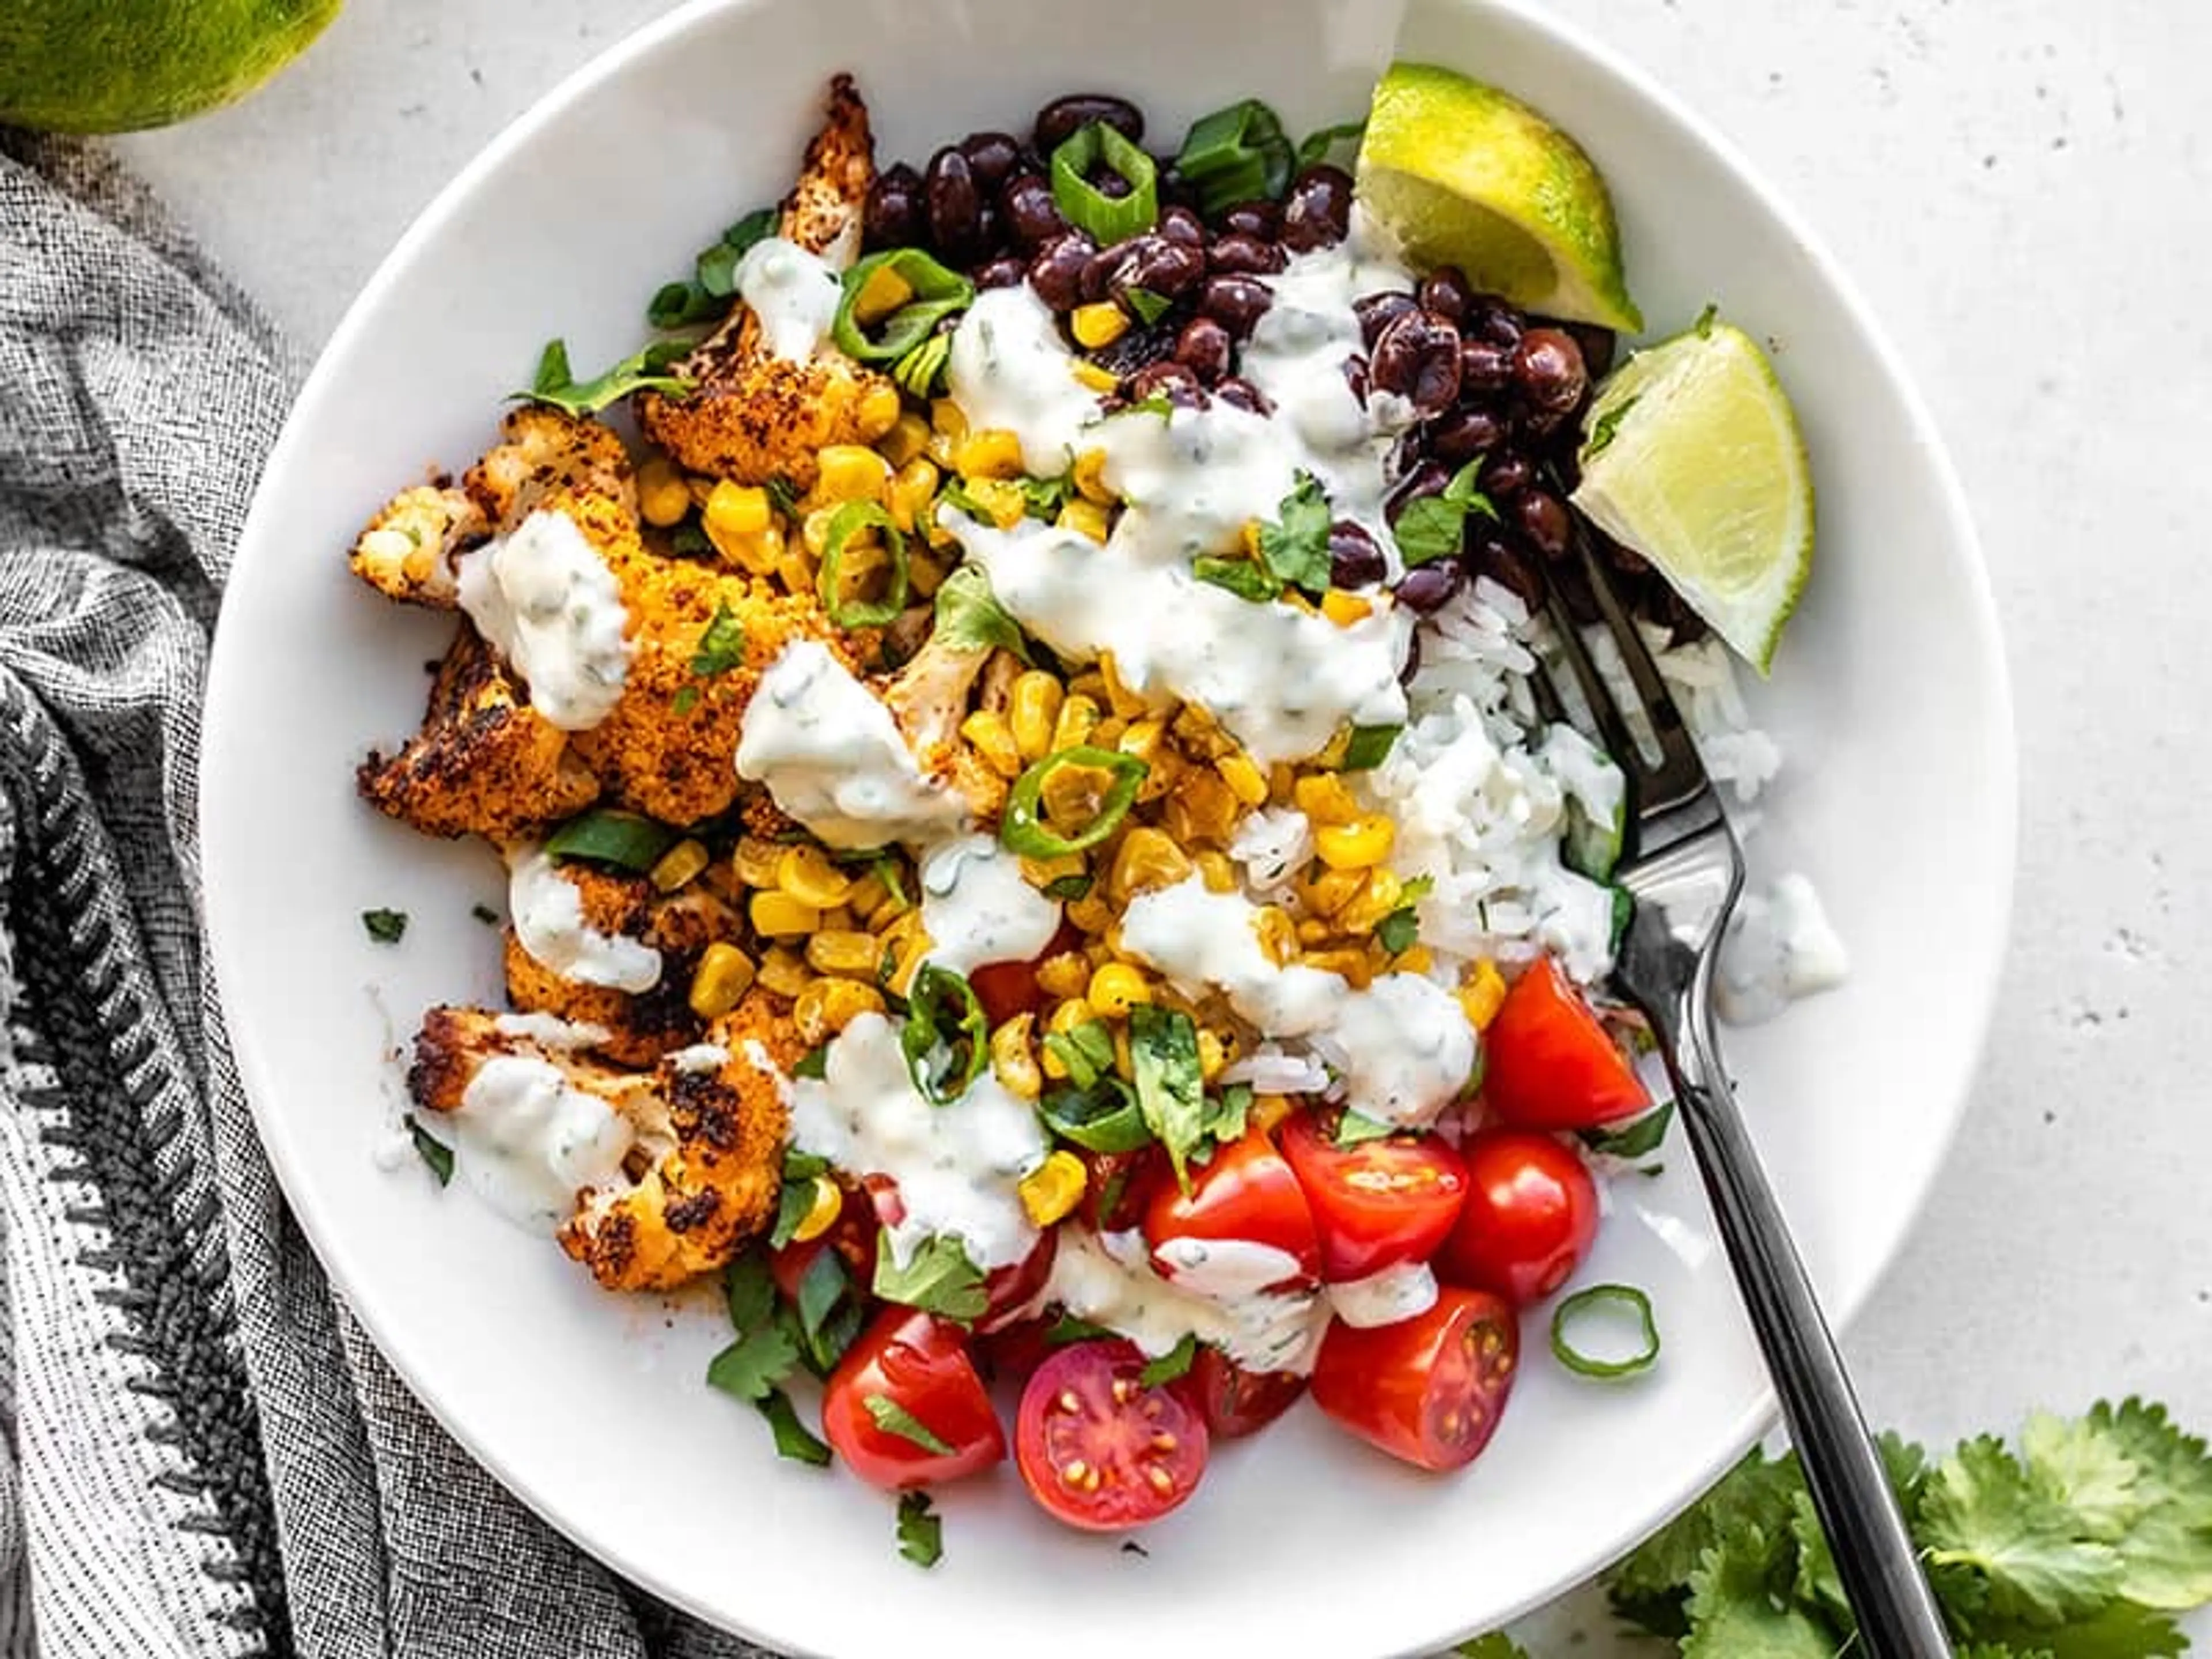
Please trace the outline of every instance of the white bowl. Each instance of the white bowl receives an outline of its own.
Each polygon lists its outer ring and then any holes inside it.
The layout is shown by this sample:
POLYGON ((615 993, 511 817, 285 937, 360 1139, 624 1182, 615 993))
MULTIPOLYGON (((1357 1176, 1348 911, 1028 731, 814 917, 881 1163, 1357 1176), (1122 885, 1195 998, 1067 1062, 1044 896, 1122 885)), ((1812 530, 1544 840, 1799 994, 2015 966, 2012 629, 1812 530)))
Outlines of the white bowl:
MULTIPOLYGON (((549 335, 566 335, 579 365, 610 362, 639 343, 644 299, 738 213, 784 191, 833 70, 857 72, 888 160, 981 127, 1015 127, 1053 93, 1106 88, 1139 97, 1159 134, 1245 93, 1271 98, 1294 131, 1359 114, 1395 20, 1358 0, 1119 0, 1112 7, 1002 0, 761 0, 689 7, 625 43, 544 100, 449 185, 392 254, 336 333, 271 459, 239 555, 214 653, 202 785, 209 925, 239 1060, 275 1170, 332 1279, 400 1372, 454 1435, 532 1506, 615 1567, 685 1607, 777 1647, 809 1653, 1324 1653, 1343 1659, 1421 1651, 1501 1620, 1589 1574, 1690 1498, 1768 1421, 1772 1401, 1682 1146, 1670 1145, 1663 1178, 1623 1184, 1587 1278, 1650 1287, 1668 1340, 1662 1364, 1632 1386, 1594 1386, 1560 1373, 1532 1318, 1526 1376, 1496 1443, 1465 1476, 1425 1479, 1336 1434, 1307 1407, 1268 1434, 1220 1450, 1199 1499, 1146 1536, 1146 1556, 1056 1528, 1032 1510, 1012 1472, 945 1494, 945 1559, 925 1573, 895 1555, 889 1504, 848 1476, 777 1462, 760 1420, 701 1380, 724 1333, 712 1310, 605 1296, 548 1243, 515 1231, 465 1194, 372 1162, 398 1086, 385 1056, 428 1002, 496 991, 495 947, 470 907, 499 894, 492 857, 419 839, 356 803, 350 769, 365 748, 410 731, 448 623, 394 611, 351 582, 342 553, 368 512, 428 465, 473 459, 549 335), (410 914, 404 944, 372 945, 358 914, 380 905, 410 914)), ((1527 97, 1577 135, 1613 184, 1641 303, 1662 331, 1711 301, 1771 343, 1813 449, 1822 511, 1820 568, 1757 711, 1793 757, 1756 845, 1767 866, 1811 873, 1855 957, 1850 983, 1727 1045, 1754 1131, 1832 1316, 1848 1321, 1899 1248, 1963 1108, 1997 977, 2014 851, 2014 754, 2002 658, 1973 534, 1934 430, 1872 320, 1794 219, 1693 117, 1586 40, 1498 0, 1432 0, 1407 21, 1402 54, 1455 64, 1527 97)))

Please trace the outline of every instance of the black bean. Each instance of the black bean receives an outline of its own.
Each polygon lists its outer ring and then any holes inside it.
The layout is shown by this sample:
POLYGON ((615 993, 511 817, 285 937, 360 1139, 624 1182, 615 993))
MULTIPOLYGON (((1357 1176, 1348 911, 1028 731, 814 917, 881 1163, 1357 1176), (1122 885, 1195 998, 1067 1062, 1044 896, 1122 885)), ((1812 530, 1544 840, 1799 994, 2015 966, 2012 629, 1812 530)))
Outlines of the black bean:
POLYGON ((1117 200, 1124 198, 1131 193, 1132 185, 1122 174, 1102 162, 1095 167, 1085 175, 1087 181, 1099 194, 1109 199, 1117 200))
POLYGON ((1352 309, 1359 323, 1364 343, 1371 350, 1384 328, 1399 317, 1419 309, 1419 303, 1412 295, 1396 291, 1385 291, 1358 297, 1353 302, 1352 309))
POLYGON ((1084 302, 1095 302, 1106 297, 1112 276, 1127 246, 1124 241, 1097 249, 1090 261, 1081 278, 1081 295, 1084 302))
POLYGON ((1236 274, 1218 274, 1207 276, 1199 289, 1198 306, 1200 314, 1220 323, 1235 339, 1246 338, 1273 303, 1273 294, 1267 285, 1253 276, 1236 274))
POLYGON ((1419 631, 1416 630, 1407 635, 1406 659, 1398 674, 1398 680, 1401 685, 1409 685, 1419 672, 1421 663, 1421 641, 1419 631))
POLYGON ((1568 324, 1563 325, 1581 349, 1589 377, 1594 380, 1603 378, 1612 368, 1617 351, 1618 338, 1613 331, 1588 324, 1568 324))
POLYGON ((994 203, 986 200, 979 209, 975 251, 970 258, 980 261, 1012 251, 1003 215, 994 203))
POLYGON ((1005 254, 989 260, 976 270, 973 279, 977 288, 984 289, 1012 286, 1023 281, 1029 267, 1018 254, 1005 254))
POLYGON ((1567 508, 1558 496, 1544 489, 1531 488, 1514 499, 1509 510, 1511 520, 1526 540, 1548 559, 1564 558, 1571 545, 1572 526, 1567 508))
POLYGON ((1419 614, 1437 611, 1458 593, 1466 583, 1466 573, 1455 559, 1438 559, 1415 568, 1402 578, 1395 592, 1399 601, 1419 614))
POLYGON ((1020 158, 1020 144, 1010 135, 994 131, 973 133, 960 144, 960 150, 968 161, 977 186, 985 192, 996 191, 1017 169, 1020 158))
POLYGON ((1123 395, 1134 403, 1165 393, 1170 401, 1187 406, 1189 400, 1194 400, 1203 392, 1197 374, 1188 365, 1170 359, 1149 364, 1127 378, 1120 388, 1123 395))
POLYGON ((1439 418, 1430 429, 1427 440, 1429 450, 1441 460, 1457 468, 1496 447, 1504 439, 1505 425, 1495 414, 1486 409, 1462 407, 1439 418))
POLYGON ((901 161, 879 173, 869 188, 864 208, 864 234, 866 245, 872 249, 916 246, 926 241, 927 223, 922 178, 912 167, 901 161))
POLYGON ((1479 475, 1479 485, 1484 493, 1500 502, 1522 493, 1534 483, 1536 476, 1533 463, 1523 454, 1510 449, 1494 451, 1479 475))
POLYGON ((1419 283, 1419 304, 1445 317, 1457 325, 1464 325, 1474 298, 1473 289, 1456 266, 1448 265, 1439 268, 1419 283))
POLYGON ((1532 611, 1543 606, 1547 586, 1543 568, 1501 540, 1486 549, 1476 573, 1495 580, 1512 592, 1532 611))
POLYGON ((1440 314, 1418 308, 1398 316, 1383 328, 1371 353, 1371 370, 1375 388, 1407 398, 1420 418, 1431 418, 1451 406, 1458 396, 1461 380, 1461 341, 1457 329, 1440 314))
POLYGON ((1504 391, 1512 382, 1512 356, 1510 349, 1486 340, 1469 338, 1462 344, 1461 356, 1462 391, 1468 393, 1504 391))
POLYGON ((1385 521, 1395 528, 1404 511, 1413 501, 1441 494, 1450 482, 1450 471, 1435 459, 1424 458, 1395 482, 1384 498, 1385 521))
POLYGON ((981 251, 982 198, 967 160, 956 147, 946 146, 933 155, 923 178, 931 240, 939 252, 955 262, 964 262, 981 251))
POLYGON ((1080 231, 1072 231, 1042 245, 1032 257, 1028 268, 1029 281, 1042 300, 1055 312, 1070 312, 1083 301, 1083 289, 1088 269, 1099 252, 1091 238, 1080 231))
POLYGON ((1281 234, 1284 243, 1294 251, 1306 251, 1334 245, 1347 234, 1353 190, 1352 178, 1342 169, 1326 162, 1307 167, 1294 178, 1284 205, 1281 234))
POLYGON ((1273 405, 1253 384, 1239 377, 1231 376, 1223 379, 1214 389, 1215 398, 1223 404, 1264 416, 1273 412, 1273 405))
POLYGON ((1054 200, 1048 182, 1038 173, 1018 174, 1006 185, 1000 198, 1000 211, 1006 225, 1017 244, 1025 248, 1035 250, 1070 228, 1054 200))
POLYGON ((1273 240, 1280 234, 1281 214, 1277 204, 1264 198, 1231 205, 1221 216, 1220 222, 1224 233, 1246 234, 1265 240, 1273 240))
POLYGON ((1282 245, 1245 234, 1231 234, 1218 238, 1208 251, 1208 263, 1214 271, 1237 274, 1263 275, 1280 272, 1286 266, 1288 255, 1282 245))
POLYGON ((1182 244, 1202 252, 1208 240, 1206 228, 1195 211, 1186 206, 1169 206, 1163 210, 1156 227, 1157 233, 1170 240, 1182 244))
POLYGON ((1090 354, 1092 362, 1125 382, 1146 367, 1171 358, 1179 329, 1176 322, 1164 319, 1156 324, 1132 325, 1110 343, 1090 354))
POLYGON ((1063 96, 1044 106, 1037 113, 1033 126, 1034 143, 1047 157, 1078 130, 1094 122, 1103 122, 1133 142, 1141 142, 1146 127, 1142 113, 1132 102, 1108 94, 1080 94, 1063 96))
POLYGON ((1525 316, 1497 295, 1478 295, 1471 304, 1464 331, 1468 337, 1509 347, 1516 344, 1526 325, 1525 316))
POLYGON ((1116 246, 1120 255, 1109 273, 1108 290, 1119 301, 1133 289, 1140 289, 1171 301, 1194 286, 1205 275, 1205 257, 1195 248, 1155 233, 1146 233, 1116 246))
POLYGON ((1515 383, 1541 429, 1566 419, 1578 407, 1588 387, 1588 376, 1580 348, 1571 336, 1560 330, 1548 327, 1528 329, 1514 349, 1512 365, 1515 383))
POLYGON ((1230 331, 1218 321, 1201 315, 1186 322, 1179 334, 1174 353, 1175 360, 1191 368, 1203 382, 1217 381, 1227 374, 1231 365, 1233 343, 1230 331))
POLYGON ((1163 209, 1181 208, 1196 213, 1200 208, 1203 194, 1197 186, 1185 179, 1170 165, 1160 163, 1156 185, 1157 192, 1163 209))
POLYGON ((1358 588, 1381 581, 1388 572, 1384 555, 1371 534, 1357 522, 1340 519, 1331 525, 1328 539, 1331 562, 1331 585, 1341 588, 1358 588))
POLYGON ((1342 371, 1348 387, 1363 410, 1367 406, 1371 388, 1371 379, 1369 361, 1365 356, 1355 356, 1346 359, 1342 367, 1342 371))

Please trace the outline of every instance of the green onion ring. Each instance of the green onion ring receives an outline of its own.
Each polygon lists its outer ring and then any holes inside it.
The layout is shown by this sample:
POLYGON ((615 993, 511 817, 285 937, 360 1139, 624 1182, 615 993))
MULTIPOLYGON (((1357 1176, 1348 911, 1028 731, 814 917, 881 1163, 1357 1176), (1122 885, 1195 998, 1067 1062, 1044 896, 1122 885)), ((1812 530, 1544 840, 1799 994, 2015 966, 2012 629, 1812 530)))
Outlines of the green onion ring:
POLYGON ((908 994, 908 1012, 901 1033, 901 1048, 915 1089, 932 1106, 945 1106, 959 1099, 978 1080, 988 1060, 988 1020, 977 994, 968 980, 957 972, 926 963, 915 975, 908 994), (927 1060, 940 1042, 950 1042, 954 1051, 953 1085, 947 1093, 941 1079, 932 1074, 927 1060), (949 1038, 941 1028, 940 1020, 956 1003, 959 1011, 949 1038), (967 1047, 963 1059, 959 1048, 963 1040, 967 1047))
POLYGON ((638 874, 649 871, 677 839, 676 832, 653 820, 636 813, 604 808, 587 811, 565 822, 549 836, 543 848, 550 858, 562 860, 574 860, 609 866, 638 874))
POLYGON ((1148 765, 1140 757, 1080 744, 1048 755, 1026 769, 1010 788, 1000 826, 1000 841, 1009 850, 1030 858, 1054 858, 1086 850, 1108 838, 1127 817, 1148 773, 1148 765), (1047 828, 1042 820, 1042 794, 1046 781, 1054 771, 1068 766, 1109 772, 1114 776, 1096 818, 1082 830, 1066 838, 1047 828))
POLYGON ((837 626, 847 629, 885 625, 896 619, 905 607, 908 591, 908 565, 906 539, 888 512, 875 502, 854 500, 840 507, 830 521, 817 575, 817 595, 826 613, 837 626), (884 531, 891 556, 891 583, 884 599, 874 602, 843 600, 839 593, 844 554, 852 538, 869 526, 884 531))
POLYGON ((1051 188, 1055 205, 1072 225, 1091 234, 1102 248, 1150 228, 1158 218, 1157 167, 1151 155, 1115 129, 1098 121, 1080 128, 1054 150, 1050 160, 1051 188), (1109 198, 1091 183, 1087 174, 1102 160, 1131 187, 1122 198, 1109 198))
POLYGON ((889 249, 856 262, 842 276, 840 301, 832 325, 832 338, 840 349, 856 361, 867 363, 895 362, 929 337, 940 320, 970 306, 976 293, 972 283, 916 247, 889 249), (885 319, 879 335, 872 337, 853 314, 858 298, 877 270, 888 265, 913 289, 916 297, 885 319))
POLYGON ((1556 1358, 1570 1370, 1581 1376, 1603 1379, 1616 1379, 1638 1374, 1652 1367, 1660 1355, 1662 1344, 1650 1297, 1638 1287, 1618 1283, 1605 1283, 1589 1286, 1566 1297, 1556 1307, 1550 1324, 1550 1345, 1556 1358), (1565 1334, 1565 1326, 1579 1312, 1602 1304, 1624 1304, 1633 1310, 1640 1321, 1645 1347, 1639 1352, 1622 1360, 1602 1360, 1581 1352, 1571 1345, 1565 1334))

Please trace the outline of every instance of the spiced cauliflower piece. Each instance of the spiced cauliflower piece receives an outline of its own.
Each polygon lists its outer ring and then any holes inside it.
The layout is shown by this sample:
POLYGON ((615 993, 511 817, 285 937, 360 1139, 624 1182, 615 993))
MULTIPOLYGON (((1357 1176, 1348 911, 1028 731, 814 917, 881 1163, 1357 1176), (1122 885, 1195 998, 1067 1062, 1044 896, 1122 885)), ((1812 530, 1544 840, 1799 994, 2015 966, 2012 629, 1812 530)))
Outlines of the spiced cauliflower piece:
POLYGON ((394 601, 451 610, 457 599, 456 565, 460 556, 489 538, 492 528, 485 515, 465 490, 448 485, 426 484, 403 490, 377 512, 357 538, 349 555, 349 568, 363 580, 394 601))
MULTIPOLYGON (((769 350, 757 316, 743 305, 672 371, 695 383, 693 392, 681 396, 647 392, 635 400, 645 433, 690 472, 761 485, 781 477, 803 493, 812 487, 818 472, 818 452, 827 445, 870 442, 888 428, 899 407, 890 380, 827 348, 804 362, 780 359, 769 350)), ((825 125, 810 145, 798 181, 780 208, 778 234, 840 270, 850 264, 860 249, 863 207, 875 173, 867 112, 849 76, 840 76, 832 82, 825 125)))
POLYGON ((501 440, 463 476, 463 489, 481 514, 503 534, 542 506, 574 511, 595 507, 612 522, 636 525, 637 506, 635 471, 621 437, 603 424, 547 405, 526 404, 510 411, 501 422, 501 440))
POLYGON ((955 643, 935 632, 882 692, 882 699, 924 774, 948 785, 961 795, 978 823, 994 823, 1003 812, 1008 785, 975 750, 959 730, 970 710, 979 681, 996 656, 1012 657, 985 647, 955 643))
POLYGON ((770 1224, 775 1207, 789 1118, 782 1071, 798 1058, 797 1040, 763 994, 717 1024, 708 1043, 669 1054, 649 1071, 621 1071, 580 1056, 572 1043, 543 1041, 528 1020, 479 1009, 440 1006, 428 1011, 418 1036, 408 1085, 416 1104, 429 1112, 461 1110, 470 1083, 486 1063, 501 1056, 523 1056, 556 1068, 568 1086, 599 1099, 627 1126, 633 1138, 619 1182, 582 1189, 556 1235, 563 1249, 610 1290, 664 1291, 723 1266, 770 1224))

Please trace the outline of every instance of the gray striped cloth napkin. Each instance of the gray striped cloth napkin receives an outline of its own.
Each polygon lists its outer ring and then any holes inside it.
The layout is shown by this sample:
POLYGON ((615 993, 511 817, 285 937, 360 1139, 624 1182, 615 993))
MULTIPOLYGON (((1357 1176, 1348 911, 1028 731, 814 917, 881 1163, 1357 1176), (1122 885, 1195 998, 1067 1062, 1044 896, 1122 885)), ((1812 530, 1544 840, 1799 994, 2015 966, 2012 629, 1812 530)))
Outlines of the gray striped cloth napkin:
POLYGON ((765 1659, 755 1650, 675 1616, 544 1528, 452 1444, 396 1379, 330 1291, 283 1204, 256 1141, 201 965, 194 799, 202 678, 231 550, 295 375, 270 327, 195 253, 141 189, 97 149, 0 133, 0 1659, 244 1659, 245 1656, 483 1659, 765 1659))

